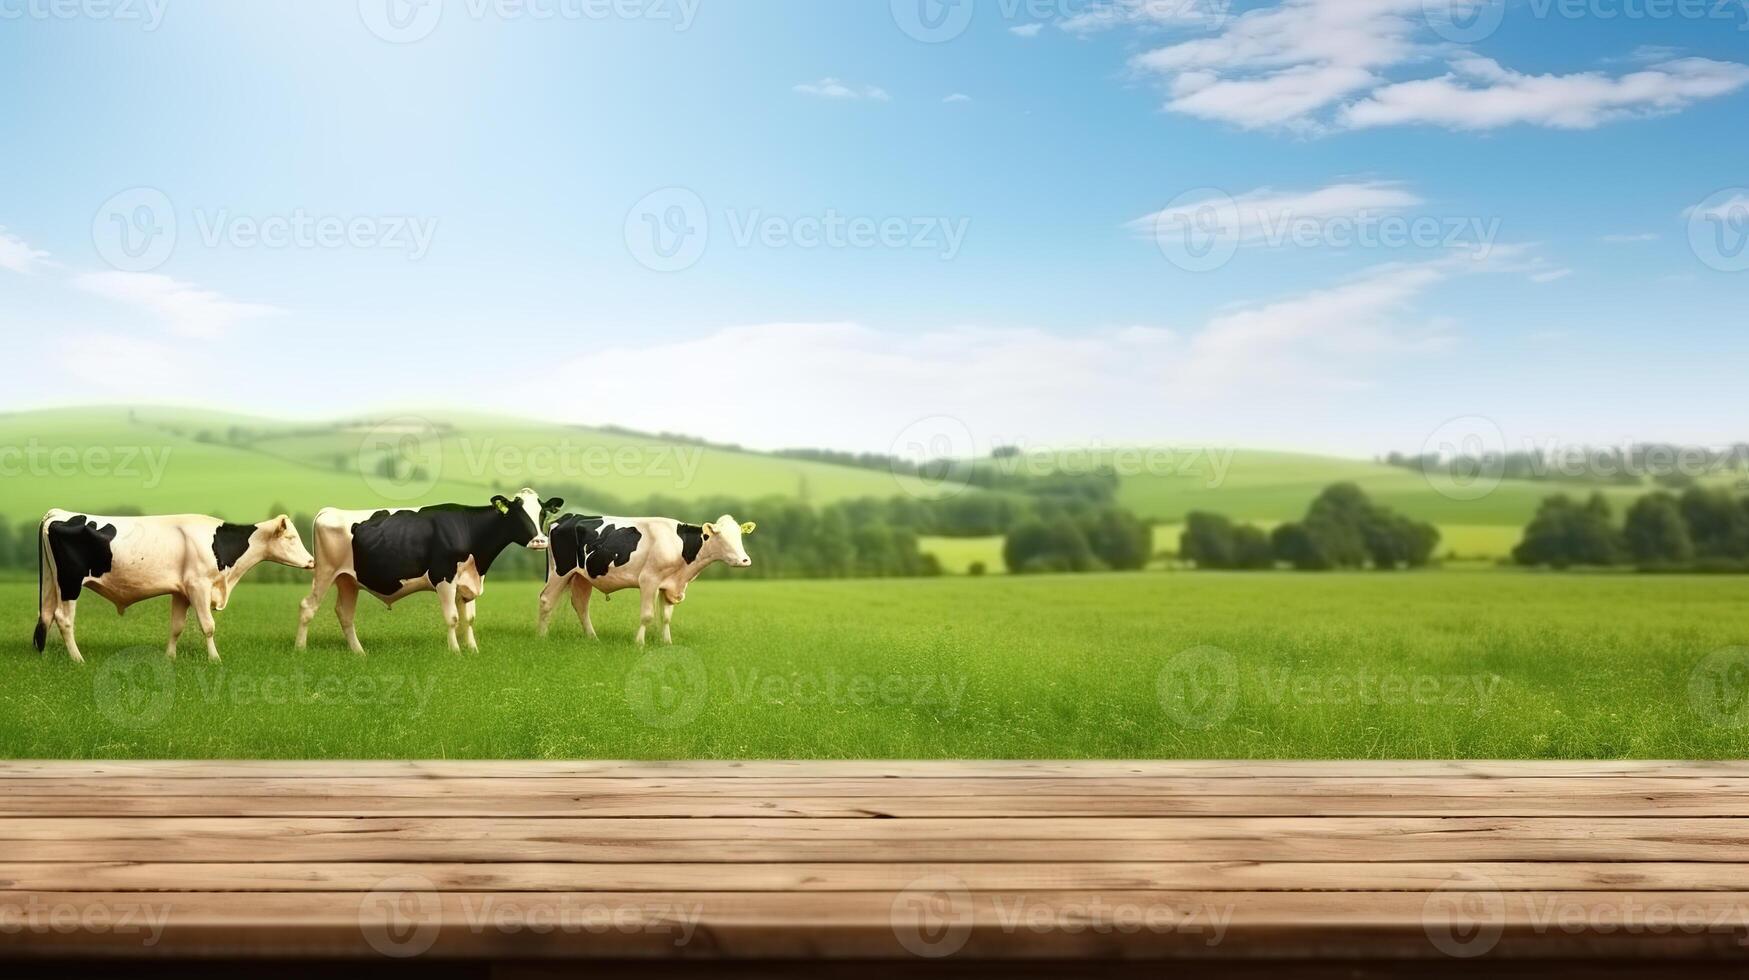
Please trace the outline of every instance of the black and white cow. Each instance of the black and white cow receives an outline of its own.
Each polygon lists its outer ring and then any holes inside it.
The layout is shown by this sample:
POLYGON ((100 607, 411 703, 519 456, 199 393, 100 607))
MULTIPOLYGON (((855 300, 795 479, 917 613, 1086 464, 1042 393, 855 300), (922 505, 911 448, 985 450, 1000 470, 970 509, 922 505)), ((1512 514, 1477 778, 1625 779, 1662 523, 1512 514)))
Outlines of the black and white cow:
POLYGON ((688 584, 710 565, 720 560, 733 567, 751 566, 741 538, 755 530, 755 523, 738 524, 727 513, 713 523, 696 525, 665 518, 627 518, 569 515, 555 522, 551 530, 547 583, 541 594, 537 626, 542 637, 547 633, 549 616, 563 593, 570 588, 572 604, 589 638, 597 637, 588 613, 592 590, 610 593, 635 586, 641 594, 640 624, 634 641, 643 645, 647 628, 654 622, 660 600, 663 643, 671 643, 672 608, 684 600, 688 584))
POLYGON ((250 569, 263 560, 305 569, 316 567, 290 518, 284 515, 256 524, 234 524, 204 515, 103 517, 57 509, 47 512, 40 526, 39 556, 40 610, 33 641, 38 652, 44 649, 51 623, 56 626, 73 661, 83 662, 75 637, 76 605, 84 589, 112 602, 120 613, 142 600, 168 595, 172 600, 167 655, 173 657, 191 606, 206 640, 209 659, 218 660, 213 612, 225 608, 235 586, 250 569))
POLYGON ((544 551, 549 539, 542 530, 546 517, 564 505, 561 499, 542 501, 533 489, 523 489, 512 499, 500 495, 484 506, 450 504, 404 509, 348 510, 325 508, 317 514, 315 527, 316 571, 311 594, 301 601, 296 649, 305 649, 309 624, 327 591, 338 585, 337 616, 352 652, 364 653, 353 624, 360 587, 390 605, 411 594, 428 591, 438 593, 451 651, 459 651, 458 626, 463 630, 468 648, 478 651, 473 629, 475 600, 483 593, 485 577, 495 559, 512 544, 544 551))

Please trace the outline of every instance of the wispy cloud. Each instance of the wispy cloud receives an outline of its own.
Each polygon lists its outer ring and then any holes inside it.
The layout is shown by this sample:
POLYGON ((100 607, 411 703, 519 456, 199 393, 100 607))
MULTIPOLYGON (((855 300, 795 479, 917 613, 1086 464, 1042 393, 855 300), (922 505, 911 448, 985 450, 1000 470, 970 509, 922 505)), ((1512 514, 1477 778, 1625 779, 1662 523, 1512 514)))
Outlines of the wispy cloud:
POLYGON ((161 274, 113 272, 83 273, 72 278, 73 285, 88 292, 153 313, 162 319, 175 335, 196 339, 215 339, 223 336, 240 322, 284 312, 272 306, 236 301, 161 274))
POLYGON ((1608 244, 1622 244, 1648 242, 1660 240, 1662 236, 1658 233, 1652 232, 1645 233, 1632 233, 1608 234, 1601 237, 1601 241, 1608 244))
POLYGON ((865 100, 885 102, 890 100, 889 94, 879 86, 864 84, 850 84, 833 77, 825 77, 815 82, 801 83, 794 86, 793 91, 805 95, 832 100, 865 100))
POLYGON ((1233 197, 1197 197, 1131 221, 1127 227, 1138 234, 1149 236, 1187 221, 1212 237, 1234 240, 1241 245, 1282 244, 1295 223, 1343 218, 1359 223, 1374 221, 1424 203, 1422 199, 1399 183, 1379 181, 1338 183, 1306 191, 1280 191, 1264 187, 1233 197))
POLYGON ((1569 268, 1553 268, 1543 271, 1532 273, 1529 277, 1531 281, 1539 284, 1550 283, 1572 276, 1573 270, 1569 268))
POLYGON ((1040 34, 1044 25, 1040 22, 1037 22, 1014 26, 1009 28, 1010 33, 1016 36, 1024 38, 1034 38, 1040 34))
MULTIPOLYGON (((1150 16, 1146 0, 1099 5, 1061 22, 1066 29, 1088 31, 1139 23, 1205 34, 1154 48, 1132 58, 1132 68, 1163 81, 1167 110, 1251 129, 1277 129, 1314 136, 1344 129, 1423 124, 1468 131, 1526 124, 1554 128, 1590 128, 1612 121, 1680 110, 1696 101, 1722 96, 1749 86, 1749 65, 1698 58, 1666 58, 1625 74, 1598 72, 1534 75, 1520 73, 1439 38, 1421 0, 1286 0, 1213 22, 1186 16, 1172 3, 1166 17, 1150 16), (1429 77, 1402 78, 1414 65, 1443 61, 1446 71, 1429 77)), ((1456 14, 1469 12, 1490 0, 1450 0, 1456 14)), ((1640 49, 1636 60, 1672 52, 1640 49)))
POLYGON ((950 94, 943 98, 942 102, 949 104, 960 104, 969 103, 973 101, 971 97, 963 93, 956 93, 950 94))
POLYGON ((49 253, 31 246, 21 239, 6 232, 4 227, 0 227, 0 267, 22 275, 35 275, 56 268, 56 264, 49 260, 49 253))

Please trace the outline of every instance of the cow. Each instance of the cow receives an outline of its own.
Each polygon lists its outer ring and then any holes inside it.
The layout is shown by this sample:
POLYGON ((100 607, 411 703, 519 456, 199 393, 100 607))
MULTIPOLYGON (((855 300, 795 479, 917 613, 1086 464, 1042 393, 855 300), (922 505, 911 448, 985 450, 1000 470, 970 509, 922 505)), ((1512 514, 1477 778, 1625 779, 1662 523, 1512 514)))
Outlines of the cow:
POLYGON ((368 510, 323 509, 317 514, 315 528, 316 562, 311 594, 301 601, 295 648, 305 650, 309 625, 328 589, 338 586, 336 613, 349 647, 356 654, 364 654, 354 626, 357 599, 361 586, 389 606, 409 595, 430 590, 438 593, 450 651, 459 653, 458 626, 470 650, 479 650, 474 634, 475 600, 483 593, 485 576, 498 556, 513 544, 539 551, 549 547, 543 528, 546 518, 564 505, 559 497, 542 502, 535 490, 524 488, 511 499, 498 494, 486 505, 443 504, 423 507, 368 510))
POLYGON ((239 524, 204 515, 105 517, 54 508, 45 515, 39 528, 39 617, 33 639, 36 651, 44 651, 50 623, 56 626, 72 661, 84 662, 75 638, 76 603, 86 588, 114 604, 120 614, 139 601, 169 595, 172 602, 166 656, 173 658, 191 606, 205 638, 209 660, 220 660, 215 641, 214 610, 224 610, 236 585, 250 569, 264 560, 303 569, 316 567, 289 516, 282 515, 256 524, 239 524))
POLYGON ((665 518, 632 518, 568 515, 553 523, 547 581, 540 598, 537 628, 541 637, 547 634, 549 617, 560 596, 569 588, 574 608, 589 639, 597 638, 588 612, 592 591, 607 594, 636 586, 641 596, 640 624, 634 642, 643 646, 647 628, 655 621, 658 600, 661 604, 662 642, 672 644, 671 623, 674 606, 684 600, 688 584, 709 565, 721 561, 735 568, 753 564, 743 548, 742 537, 755 531, 755 523, 738 524, 727 513, 713 523, 696 525, 665 518))

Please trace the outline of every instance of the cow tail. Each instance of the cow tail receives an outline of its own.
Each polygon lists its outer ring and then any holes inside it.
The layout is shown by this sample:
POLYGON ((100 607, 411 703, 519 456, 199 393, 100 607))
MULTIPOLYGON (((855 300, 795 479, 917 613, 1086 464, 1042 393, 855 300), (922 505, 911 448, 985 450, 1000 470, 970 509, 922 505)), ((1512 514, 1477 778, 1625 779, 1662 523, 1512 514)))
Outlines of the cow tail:
POLYGON ((45 650, 50 609, 56 599, 53 560, 48 548, 48 518, 46 514, 39 526, 39 616, 33 636, 33 643, 36 651, 41 652, 45 650))

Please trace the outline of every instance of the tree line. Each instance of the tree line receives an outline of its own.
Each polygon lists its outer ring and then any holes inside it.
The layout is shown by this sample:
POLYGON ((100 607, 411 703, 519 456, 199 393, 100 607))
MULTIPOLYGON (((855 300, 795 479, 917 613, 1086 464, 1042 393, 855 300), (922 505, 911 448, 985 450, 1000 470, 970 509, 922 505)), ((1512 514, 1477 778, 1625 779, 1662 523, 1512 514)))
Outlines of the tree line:
POLYGON ((1661 491, 1641 496, 1630 505, 1618 525, 1609 502, 1598 492, 1582 502, 1564 494, 1547 497, 1531 520, 1511 558, 1519 565, 1564 568, 1579 566, 1632 566, 1651 571, 1661 570, 1749 572, 1749 496, 1738 498, 1729 489, 1692 487, 1679 495, 1661 491))
POLYGON ((1469 454, 1446 456, 1434 453, 1410 455, 1393 452, 1382 458, 1385 464, 1463 482, 1491 478, 1601 486, 1641 486, 1648 482, 1678 491, 1696 485, 1700 476, 1749 469, 1749 444, 1738 444, 1724 450, 1664 443, 1646 443, 1625 447, 1592 447, 1469 454))
POLYGON ((1284 565, 1307 571, 1367 568, 1385 570, 1423 567, 1430 562, 1441 535, 1433 524, 1413 520, 1373 501, 1354 483, 1338 483, 1327 488, 1313 501, 1302 520, 1279 525, 1269 534, 1254 525, 1238 524, 1221 515, 1199 512, 1188 514, 1180 540, 1180 557, 1201 569, 1262 570, 1284 565))

